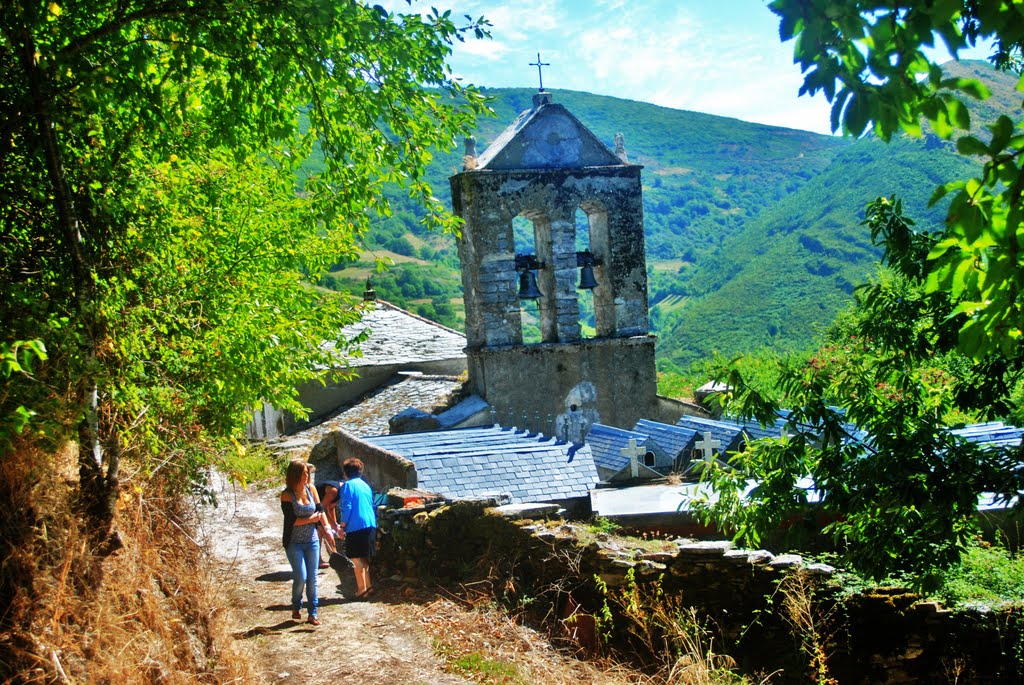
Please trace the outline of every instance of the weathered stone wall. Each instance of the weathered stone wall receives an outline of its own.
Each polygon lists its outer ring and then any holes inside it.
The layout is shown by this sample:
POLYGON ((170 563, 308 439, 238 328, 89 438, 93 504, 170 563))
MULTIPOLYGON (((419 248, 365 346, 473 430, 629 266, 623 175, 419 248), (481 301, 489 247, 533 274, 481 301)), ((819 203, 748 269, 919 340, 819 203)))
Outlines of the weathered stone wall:
POLYGON ((648 333, 648 319, 640 166, 624 166, 538 171, 471 171, 452 176, 453 210, 466 221, 459 244, 466 309, 466 334, 469 347, 522 344, 522 335, 512 223, 515 216, 524 215, 533 220, 537 237, 534 247, 537 259, 546 265, 540 272, 542 331, 545 342, 568 342, 579 339, 579 309, 576 294, 577 274, 574 212, 581 207, 591 216, 589 242, 591 250, 602 262, 594 271, 600 284, 593 292, 599 337, 626 337, 648 333))
MULTIPOLYGON (((736 549, 725 541, 679 542, 670 551, 649 553, 608 539, 583 546, 573 525, 543 525, 507 519, 483 503, 461 502, 431 510, 392 510, 379 518, 383 529, 381 562, 409 576, 465 580, 472 570, 509 575, 522 593, 535 597, 545 594, 556 605, 568 596, 587 613, 595 614, 606 600, 592 579, 599 576, 613 595, 632 575, 640 587, 651 591, 659 585, 665 596, 679 598, 683 605, 697 607, 722 633, 714 648, 732 655, 746 673, 781 671, 772 682, 809 683, 808 658, 801 650, 801 632, 788 623, 783 610, 788 583, 800 578, 808 580, 819 629, 830 638, 824 646, 832 676, 844 685, 879 683, 1024 683, 1024 620, 1020 611, 1000 613, 952 613, 905 590, 874 590, 843 597, 824 583, 834 571, 828 566, 809 564, 796 555, 736 549)), ((630 643, 624 616, 615 617, 614 634, 624 644, 630 643)))
POLYGON ((685 415, 706 418, 711 418, 711 412, 705 407, 694 402, 675 399, 658 395, 655 400, 656 406, 653 415, 645 417, 651 420, 674 425, 679 418, 685 415))
POLYGON ((568 344, 544 344, 503 348, 479 348, 468 351, 471 391, 481 395, 486 391, 486 400, 494 409, 498 421, 504 424, 525 425, 531 429, 578 443, 580 430, 598 422, 630 429, 638 419, 651 417, 656 390, 654 337, 638 336, 624 339, 597 339, 568 344), (566 435, 559 431, 559 426, 566 426, 566 435))
POLYGON ((417 485, 417 478, 414 464, 400 455, 372 445, 343 430, 336 430, 324 437, 310 452, 309 461, 317 465, 319 470, 324 465, 340 474, 341 463, 346 459, 354 457, 360 459, 364 464, 364 478, 375 492, 384 492, 392 488, 414 489, 417 485))

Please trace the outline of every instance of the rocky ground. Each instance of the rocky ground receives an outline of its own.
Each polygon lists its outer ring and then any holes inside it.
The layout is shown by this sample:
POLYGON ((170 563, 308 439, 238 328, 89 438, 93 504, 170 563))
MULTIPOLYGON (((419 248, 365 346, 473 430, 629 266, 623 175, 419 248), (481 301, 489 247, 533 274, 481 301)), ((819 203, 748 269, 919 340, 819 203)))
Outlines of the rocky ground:
POLYGON ((424 626, 432 620, 416 603, 409 601, 412 588, 376 577, 373 581, 379 590, 370 602, 353 601, 354 581, 345 572, 343 582, 335 571, 322 568, 318 575, 321 626, 315 627, 303 621, 290 619, 290 569, 280 542, 281 516, 277 490, 238 488, 227 483, 219 483, 218 507, 209 510, 203 526, 217 566, 217 578, 230 606, 235 639, 250 656, 264 682, 356 682, 367 685, 403 683, 448 684, 471 682, 446 673, 431 645, 431 639, 424 626))

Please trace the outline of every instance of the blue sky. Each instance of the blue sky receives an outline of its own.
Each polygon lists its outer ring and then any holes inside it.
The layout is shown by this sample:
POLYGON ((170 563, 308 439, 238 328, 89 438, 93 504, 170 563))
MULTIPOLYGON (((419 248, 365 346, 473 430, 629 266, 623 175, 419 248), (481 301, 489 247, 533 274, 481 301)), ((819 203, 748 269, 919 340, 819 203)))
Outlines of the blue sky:
MULTIPOLYGON (((455 73, 466 82, 489 87, 537 87, 537 68, 529 65, 540 51, 542 61, 550 63, 542 72, 546 90, 579 90, 773 125, 829 133, 829 104, 821 97, 797 97, 802 82, 799 68, 792 63, 792 44, 779 42, 777 19, 762 0, 476 0, 415 0, 411 7, 403 0, 376 0, 387 9, 402 12, 452 9, 454 17, 483 15, 492 22, 492 40, 470 40, 457 46, 450 62, 455 73)), ((985 57, 984 50, 962 57, 985 57)))

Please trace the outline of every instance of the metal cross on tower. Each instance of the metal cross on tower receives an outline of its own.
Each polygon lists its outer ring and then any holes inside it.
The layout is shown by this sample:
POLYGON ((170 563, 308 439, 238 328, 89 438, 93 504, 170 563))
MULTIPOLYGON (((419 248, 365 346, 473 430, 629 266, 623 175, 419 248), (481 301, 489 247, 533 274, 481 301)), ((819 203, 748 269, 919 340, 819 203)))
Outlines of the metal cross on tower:
POLYGON ((530 63, 531 66, 537 66, 538 70, 539 86, 539 92, 544 92, 543 82, 542 75, 542 66, 549 66, 551 63, 542 63, 539 52, 537 54, 537 61, 534 63, 530 63))

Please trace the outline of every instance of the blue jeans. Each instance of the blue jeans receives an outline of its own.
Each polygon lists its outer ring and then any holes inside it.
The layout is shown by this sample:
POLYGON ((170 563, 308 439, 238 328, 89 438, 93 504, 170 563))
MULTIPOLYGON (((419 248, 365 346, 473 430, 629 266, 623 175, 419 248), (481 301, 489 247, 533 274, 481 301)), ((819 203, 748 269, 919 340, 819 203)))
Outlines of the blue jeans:
POLYGON ((291 543, 287 545, 286 552, 292 571, 292 610, 299 610, 301 605, 303 586, 305 586, 308 605, 309 616, 316 616, 318 603, 317 592, 317 576, 320 558, 319 541, 315 536, 313 541, 308 543, 291 543))

